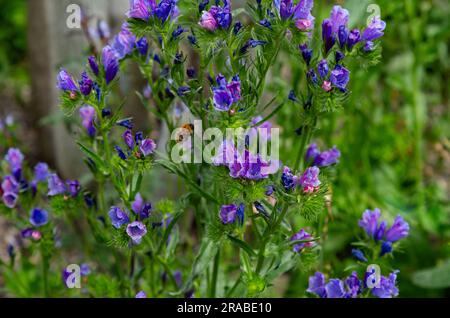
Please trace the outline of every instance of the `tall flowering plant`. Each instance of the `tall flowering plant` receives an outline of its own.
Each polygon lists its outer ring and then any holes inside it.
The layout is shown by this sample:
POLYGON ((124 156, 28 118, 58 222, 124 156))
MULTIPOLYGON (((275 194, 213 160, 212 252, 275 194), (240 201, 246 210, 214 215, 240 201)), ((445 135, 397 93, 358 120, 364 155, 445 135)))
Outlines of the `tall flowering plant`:
MULTIPOLYGON (((80 123, 76 141, 92 174, 91 192, 83 191, 78 181, 64 181, 42 164, 35 168, 35 183, 47 183, 49 190, 42 204, 27 196, 21 186, 24 175, 17 172, 22 167, 23 157, 17 149, 10 149, 5 158, 11 173, 4 178, 3 201, 8 209, 20 209, 23 201, 30 212, 29 224, 23 235, 35 241, 54 240, 52 219, 67 207, 74 211, 67 219, 84 218, 96 242, 115 263, 106 274, 84 269, 91 295, 101 296, 100 281, 121 296, 151 297, 170 296, 257 296, 267 291, 279 276, 296 268, 311 270, 321 256, 322 226, 326 206, 331 196, 333 170, 342 158, 337 147, 321 151, 316 143, 310 144, 321 116, 342 107, 349 93, 350 73, 348 61, 356 59, 369 65, 378 59, 385 23, 376 16, 365 29, 349 29, 349 11, 339 6, 333 7, 329 17, 320 24, 313 16, 314 0, 250 1, 245 9, 234 9, 231 1, 131 0, 126 20, 118 34, 105 40, 105 46, 87 59, 86 69, 77 79, 65 69, 60 70, 57 80, 61 93, 61 109, 80 123), (147 84, 139 96, 145 109, 173 133, 171 140, 153 140, 154 127, 138 132, 134 127, 132 118, 123 118, 122 107, 113 96, 129 60, 136 63, 147 84), (301 65, 306 85, 298 85, 286 96, 270 96, 271 75, 283 59, 281 54, 288 54, 301 65), (272 121, 286 107, 297 107, 299 116, 291 119, 299 126, 291 157, 279 158, 275 150, 268 156, 263 151, 263 144, 277 150, 279 130, 272 121), (155 166, 164 168, 184 182, 185 193, 175 200, 164 199, 154 205, 148 199, 153 196, 144 185, 150 183, 162 183, 151 174, 155 166), (232 128, 243 128, 244 134, 217 138, 214 148, 202 132, 213 128, 223 133, 232 128), (208 157, 202 149, 213 149, 208 157), (185 224, 193 218, 193 226, 185 224), (41 226, 49 229, 41 234, 41 226)), ((387 231, 385 222, 377 225, 370 211, 365 213, 359 225, 382 246, 379 256, 391 253, 394 242, 407 235, 408 229, 400 216, 387 231)), ((327 284, 324 275, 318 272, 311 278, 308 292, 323 297, 362 295, 356 272, 344 282, 335 278, 327 284)), ((353 251, 359 261, 368 261, 364 253, 379 248, 374 243, 353 251)), ((398 294, 392 287, 389 291, 372 292, 374 296, 398 294)), ((95 258, 87 239, 85 256, 95 258)), ((43 246, 43 260, 48 263, 52 256, 43 246)), ((383 277, 382 284, 389 282, 395 287, 395 277, 383 277)), ((63 279, 70 286, 70 274, 64 268, 63 279)), ((52 293, 52 287, 46 286, 47 293, 52 293)))

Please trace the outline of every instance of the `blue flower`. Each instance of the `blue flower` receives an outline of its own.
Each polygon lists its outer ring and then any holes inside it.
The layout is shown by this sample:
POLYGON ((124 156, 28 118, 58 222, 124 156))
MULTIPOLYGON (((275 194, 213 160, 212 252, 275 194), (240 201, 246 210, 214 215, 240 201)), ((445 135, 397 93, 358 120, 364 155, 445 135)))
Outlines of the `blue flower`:
POLYGON ((95 56, 91 56, 88 58, 88 62, 91 69, 94 74, 94 75, 98 76, 99 74, 99 67, 96 60, 95 56))
POLYGON ((36 227, 40 227, 43 226, 47 224, 49 219, 48 217, 48 213, 47 211, 42 209, 34 208, 31 212, 29 221, 30 221, 31 224, 36 227))
POLYGON ((7 153, 5 157, 5 159, 8 163, 11 171, 14 173, 14 172, 22 169, 22 165, 24 158, 24 157, 20 150, 16 148, 10 148, 7 153))
POLYGON ((236 220, 238 209, 236 205, 232 204, 230 205, 224 205, 221 207, 219 215, 221 220, 223 224, 231 224, 235 222, 236 220))
POLYGON ((108 216, 109 215, 112 225, 117 229, 121 228, 125 224, 129 223, 130 220, 128 214, 118 207, 114 206, 109 210, 108 216))
POLYGON ((300 178, 299 180, 299 184, 301 185, 303 189, 306 193, 310 193, 314 191, 319 187, 321 183, 318 177, 320 172, 320 171, 319 167, 314 166, 306 169, 306 170, 300 178))
POLYGON ((327 61, 324 59, 322 59, 318 64, 318 72, 321 77, 324 78, 328 75, 329 70, 327 61))
POLYGON ((264 19, 260 21, 259 24, 264 27, 271 29, 272 29, 270 21, 266 19, 264 19))
POLYGON ((282 185, 286 191, 288 191, 292 190, 295 186, 295 178, 291 171, 292 170, 288 167, 284 167, 282 175, 281 180, 282 185))
POLYGON ((132 52, 135 47, 136 42, 136 38, 133 33, 129 30, 129 26, 126 21, 122 26, 121 31, 114 38, 112 43, 112 47, 114 50, 118 59, 121 60, 126 56, 132 53, 132 52))
POLYGON ((84 106, 80 108, 79 112, 80 116, 82 119, 82 124, 83 126, 91 137, 95 136, 96 131, 96 127, 95 129, 94 123, 96 112, 93 106, 84 106))
POLYGON ((333 32, 333 26, 332 22, 328 19, 325 19, 322 24, 322 37, 324 44, 325 54, 327 54, 331 49, 335 43, 335 35, 333 32))
POLYGON ((380 286, 372 289, 372 294, 377 297, 382 298, 391 298, 399 295, 399 291, 396 285, 396 283, 397 275, 399 271, 397 270, 393 272, 387 277, 381 276, 380 281, 380 286))
POLYGON ((81 76, 81 80, 79 81, 80 91, 83 95, 87 96, 91 93, 93 86, 93 82, 89 77, 86 72, 83 72, 81 76))
POLYGON ((133 124, 132 119, 128 118, 126 119, 119 120, 116 124, 117 124, 117 125, 131 130, 132 128, 133 130, 133 124))
POLYGON ((183 26, 178 25, 176 29, 172 32, 172 38, 176 39, 177 38, 183 33, 186 31, 181 27, 183 26))
POLYGON ((140 220, 148 219, 152 210, 152 206, 151 203, 145 203, 140 193, 138 193, 135 197, 135 199, 132 204, 132 209, 135 214, 138 215, 140 220))
POLYGON ((349 79, 350 72, 344 67, 340 65, 336 65, 334 70, 331 71, 330 80, 333 85, 342 91, 345 91, 350 78, 349 79))
POLYGON ((111 46, 107 46, 103 49, 102 54, 102 60, 104 68, 105 74, 105 79, 107 84, 114 80, 119 70, 119 63, 115 52, 111 46))
POLYGON ((57 82, 57 84, 58 88, 64 91, 73 92, 77 92, 78 88, 75 83, 74 79, 72 77, 65 69, 61 69, 58 75, 57 82))
POLYGON ((313 50, 308 48, 307 44, 302 44, 298 46, 302 54, 302 56, 306 64, 309 65, 311 60, 313 51, 311 51, 313 50))
POLYGON ((409 235, 409 224, 402 218, 403 217, 399 215, 395 218, 394 222, 390 228, 386 231, 385 236, 387 241, 391 242, 395 242, 409 235))
POLYGON ((344 9, 341 6, 337 5, 333 7, 330 15, 330 19, 332 24, 332 32, 337 34, 341 26, 346 26, 348 22, 349 17, 349 13, 348 10, 344 9))
POLYGON ((344 283, 339 279, 330 279, 328 283, 325 285, 325 289, 327 297, 328 298, 344 298, 346 294, 344 288, 344 283))
POLYGON ((48 183, 48 190, 49 188, 48 196, 55 196, 63 194, 66 192, 66 187, 63 181, 59 178, 57 174, 50 174, 47 179, 48 183))
POLYGON ((128 147, 130 150, 134 149, 135 143, 133 134, 131 130, 127 129, 123 134, 122 137, 125 143, 128 147))
POLYGON ((147 296, 145 292, 143 291, 141 291, 137 293, 135 297, 137 299, 142 299, 147 298, 147 296))
POLYGON ((348 36, 348 30, 346 26, 345 25, 341 25, 339 28, 338 33, 338 35, 339 45, 342 50, 345 46, 347 42, 348 36))
POLYGON ((41 182, 46 181, 49 173, 49 168, 47 164, 45 163, 38 163, 34 168, 34 180, 38 182, 41 182))
POLYGON ((381 246, 380 257, 384 256, 384 255, 392 252, 393 248, 392 243, 388 241, 384 241, 381 246))
POLYGON ((355 44, 359 43, 361 39, 360 31, 358 29, 354 29, 350 31, 350 32, 347 39, 347 46, 349 50, 351 50, 355 44))
POLYGON ((146 235, 147 231, 146 226, 142 222, 136 221, 135 222, 128 224, 126 231, 129 236, 134 244, 140 244, 142 240, 142 237, 146 235))
POLYGON ((144 156, 148 156, 152 154, 153 154, 156 149, 156 143, 151 139, 143 139, 141 143, 140 150, 144 156))
POLYGON ((365 257, 363 252, 361 250, 357 249, 352 249, 352 251, 351 252, 354 257, 358 260, 362 262, 367 262, 367 258, 365 257))
POLYGON ((147 56, 148 51, 149 47, 149 45, 148 41, 146 37, 143 37, 136 42, 136 47, 140 55, 141 54, 143 56, 147 56))
POLYGON ((369 210, 367 210, 364 212, 361 220, 359 220, 358 225, 365 230, 368 236, 374 238, 376 234, 379 229, 379 221, 381 214, 381 213, 380 209, 374 209, 373 211, 369 210))
POLYGON ((327 151, 322 152, 314 158, 314 165, 318 166, 319 167, 324 167, 332 165, 337 163, 340 161, 338 161, 341 155, 340 151, 335 147, 333 147, 333 148, 327 151))
MULTIPOLYGON (((313 238, 312 235, 307 232, 303 229, 301 229, 301 230, 292 236, 290 240, 293 241, 306 240, 310 240, 313 238)), ((304 248, 311 247, 315 246, 313 241, 309 241, 311 242, 307 242, 296 244, 293 247, 293 251, 297 253, 301 252, 304 248)))
POLYGON ((81 186, 78 180, 70 180, 66 182, 69 194, 74 198, 78 196, 79 192, 80 192, 81 186))
POLYGON ((385 22, 381 20, 380 16, 374 16, 369 25, 363 32, 362 38, 366 41, 372 41, 381 37, 384 35, 384 31, 386 26, 385 22))
POLYGON ((155 1, 153 0, 131 0, 130 3, 130 9, 127 14, 129 18, 141 19, 142 20, 148 21, 148 20, 152 14, 151 10, 154 9, 155 1))
POLYGON ((325 278, 324 274, 320 272, 316 272, 313 276, 309 277, 309 283, 308 287, 307 292, 315 294, 321 298, 326 298, 325 282, 325 278))

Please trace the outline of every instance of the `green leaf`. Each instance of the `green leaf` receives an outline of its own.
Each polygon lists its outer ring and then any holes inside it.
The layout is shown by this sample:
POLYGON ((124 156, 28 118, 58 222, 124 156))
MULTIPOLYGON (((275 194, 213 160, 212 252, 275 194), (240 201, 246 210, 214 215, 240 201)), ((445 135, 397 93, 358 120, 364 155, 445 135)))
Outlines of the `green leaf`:
POLYGON ((244 251, 250 256, 256 256, 256 254, 252 248, 251 246, 250 246, 245 242, 237 238, 230 235, 228 235, 228 239, 235 245, 240 248, 244 251))
POLYGON ((425 288, 435 289, 448 288, 450 287, 450 258, 442 264, 435 267, 415 272, 412 277, 412 280, 414 284, 420 287, 425 288))

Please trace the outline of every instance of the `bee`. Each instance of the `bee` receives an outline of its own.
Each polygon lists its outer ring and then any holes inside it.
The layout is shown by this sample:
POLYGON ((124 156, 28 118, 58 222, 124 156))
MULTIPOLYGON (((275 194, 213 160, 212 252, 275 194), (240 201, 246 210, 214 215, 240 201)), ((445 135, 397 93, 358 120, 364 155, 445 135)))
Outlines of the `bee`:
POLYGON ((192 136, 194 132, 194 125, 188 123, 181 126, 178 133, 176 137, 176 141, 177 143, 181 143, 185 141, 186 140, 188 136, 192 136))

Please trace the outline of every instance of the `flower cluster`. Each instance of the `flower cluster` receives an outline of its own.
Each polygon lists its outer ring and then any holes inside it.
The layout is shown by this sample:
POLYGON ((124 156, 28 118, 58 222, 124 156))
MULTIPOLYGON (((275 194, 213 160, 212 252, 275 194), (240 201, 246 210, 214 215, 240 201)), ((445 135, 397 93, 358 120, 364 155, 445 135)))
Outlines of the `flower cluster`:
POLYGON ((151 17, 155 17, 163 23, 170 18, 174 18, 178 16, 179 12, 177 5, 177 0, 160 0, 158 4, 156 0, 132 0, 130 5, 130 9, 128 13, 128 17, 131 18, 143 20, 148 21, 151 17))
POLYGON ((291 241, 303 241, 293 246, 293 251, 297 253, 301 252, 303 249, 308 248, 315 246, 315 244, 312 239, 313 239, 312 235, 307 232, 303 229, 300 230, 300 231, 296 233, 291 237, 291 241))
POLYGON ((300 0, 295 6, 292 0, 274 0, 274 5, 282 20, 293 19, 296 27, 300 30, 305 31, 310 30, 314 27, 314 23, 315 19, 311 14, 314 4, 314 0, 300 0))
POLYGON ((337 164, 339 159, 341 155, 340 151, 335 147, 329 150, 321 152, 316 143, 312 143, 308 148, 305 155, 305 160, 306 162, 318 167, 326 167, 332 165, 337 164))
POLYGON ((209 31, 214 31, 219 28, 226 30, 230 28, 232 21, 231 7, 230 0, 223 0, 224 4, 223 7, 216 5, 211 6, 209 10, 207 11, 204 10, 206 6, 207 2, 202 2, 199 7, 199 10, 202 11, 202 15, 199 24, 201 27, 209 31))
POLYGON ((226 78, 221 74, 219 74, 216 79, 217 86, 212 87, 213 93, 213 103, 216 110, 221 111, 229 111, 232 105, 238 102, 241 98, 241 82, 238 75, 234 76, 230 82, 227 82, 226 78))
POLYGON ((126 230, 127 235, 131 238, 131 242, 136 245, 141 243, 142 239, 147 233, 147 226, 142 222, 150 217, 153 208, 151 203, 145 203, 140 193, 138 193, 135 198, 132 204, 132 210, 135 215, 135 221, 132 221, 127 211, 120 208, 116 206, 111 207, 108 213, 109 217, 114 228, 120 230, 126 224, 126 230))
POLYGON ((306 169, 304 173, 300 176, 294 175, 289 167, 284 167, 282 175, 281 180, 282 185, 286 191, 292 191, 295 187, 300 186, 305 193, 313 193, 318 189, 321 184, 319 177, 320 169, 315 166, 306 169))
MULTIPOLYGON (((393 251, 393 243, 394 243, 408 236, 410 227, 408 223, 399 215, 395 218, 394 222, 390 228, 387 228, 387 221, 380 221, 381 213, 380 209, 374 209, 373 211, 369 210, 365 211, 361 219, 358 223, 360 227, 364 229, 367 235, 376 242, 381 241, 380 257, 393 251)), ((361 250, 354 250, 353 253, 355 257, 362 261, 366 259, 361 250)))
POLYGON ((254 155, 247 149, 240 150, 236 148, 233 142, 229 140, 224 140, 219 149, 218 153, 212 160, 214 165, 219 166, 227 166, 229 170, 229 175, 235 179, 259 180, 268 178, 272 174, 276 173, 278 171, 279 165, 275 160, 267 161, 263 159, 261 155, 258 154, 254 155))
POLYGON ((126 160, 133 155, 138 158, 151 156, 155 152, 156 148, 156 144, 153 139, 146 138, 144 139, 142 132, 137 132, 134 136, 132 130, 127 128, 122 135, 122 139, 126 146, 126 152, 122 150, 120 146, 116 145, 115 148, 118 155, 122 160, 126 160))

